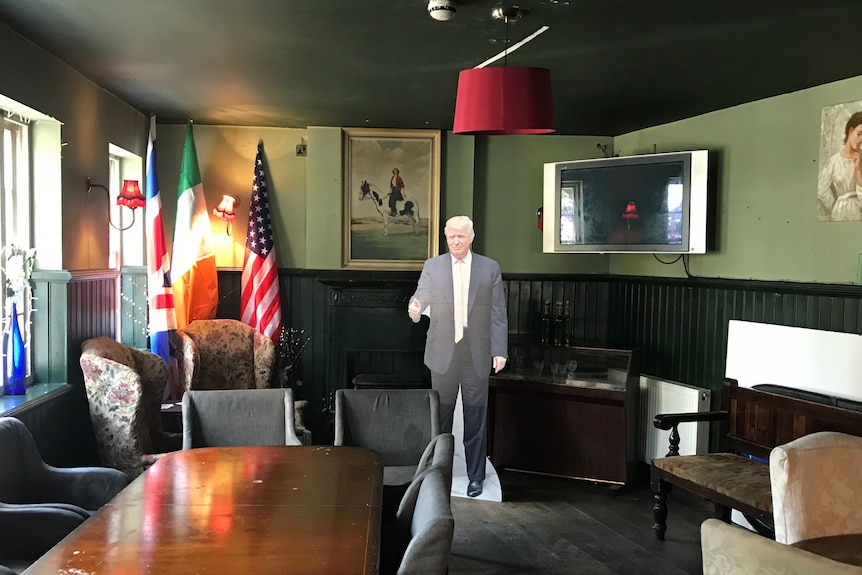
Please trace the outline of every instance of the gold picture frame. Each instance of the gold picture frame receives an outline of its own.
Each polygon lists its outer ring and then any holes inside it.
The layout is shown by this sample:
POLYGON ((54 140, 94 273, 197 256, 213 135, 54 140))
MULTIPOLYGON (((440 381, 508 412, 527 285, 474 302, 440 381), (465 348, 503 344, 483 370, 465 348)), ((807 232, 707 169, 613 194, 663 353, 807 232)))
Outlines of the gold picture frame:
POLYGON ((425 260, 439 254, 440 130, 417 130, 344 128, 343 165, 344 174, 342 248, 343 268, 386 270, 420 270, 425 260))

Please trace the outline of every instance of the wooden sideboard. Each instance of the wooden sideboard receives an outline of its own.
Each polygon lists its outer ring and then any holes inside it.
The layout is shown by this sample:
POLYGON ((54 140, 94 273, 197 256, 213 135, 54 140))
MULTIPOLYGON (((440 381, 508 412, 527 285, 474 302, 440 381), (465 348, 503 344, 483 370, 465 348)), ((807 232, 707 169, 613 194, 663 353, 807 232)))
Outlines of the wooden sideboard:
POLYGON ((532 364, 491 376, 489 394, 489 451, 495 467, 550 474, 622 485, 635 481, 639 409, 638 405, 641 358, 638 350, 620 350, 578 347, 554 348, 552 356, 563 363, 571 358, 579 362, 573 377, 553 372, 547 363, 539 373, 532 364))

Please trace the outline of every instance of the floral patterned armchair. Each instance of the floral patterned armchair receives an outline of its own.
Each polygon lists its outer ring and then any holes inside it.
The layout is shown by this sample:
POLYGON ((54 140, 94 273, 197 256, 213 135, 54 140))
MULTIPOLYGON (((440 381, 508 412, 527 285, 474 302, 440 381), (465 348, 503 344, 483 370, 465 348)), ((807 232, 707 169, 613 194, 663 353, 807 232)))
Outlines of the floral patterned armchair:
POLYGON ((167 381, 167 370, 161 358, 151 353, 126 346, 108 337, 99 337, 83 341, 80 363, 83 372, 91 419, 102 464, 119 469, 134 477, 143 472, 162 453, 179 450, 182 443, 182 434, 164 432, 161 421, 161 401, 167 381))
POLYGON ((177 355, 181 384, 185 390, 248 389, 269 388, 276 354, 273 341, 246 324, 232 319, 195 320, 177 332, 177 355))

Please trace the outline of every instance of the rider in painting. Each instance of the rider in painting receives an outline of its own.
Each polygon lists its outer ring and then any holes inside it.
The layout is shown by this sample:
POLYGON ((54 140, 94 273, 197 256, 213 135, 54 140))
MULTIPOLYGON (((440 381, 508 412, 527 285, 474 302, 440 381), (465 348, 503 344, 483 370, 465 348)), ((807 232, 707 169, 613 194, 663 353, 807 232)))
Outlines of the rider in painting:
POLYGON ((400 170, 397 168, 393 168, 392 172, 392 176, 390 180, 390 194, 388 202, 390 210, 390 216, 396 216, 398 213, 397 206, 397 202, 403 200, 404 198, 403 194, 404 184, 403 180, 400 175, 400 170))

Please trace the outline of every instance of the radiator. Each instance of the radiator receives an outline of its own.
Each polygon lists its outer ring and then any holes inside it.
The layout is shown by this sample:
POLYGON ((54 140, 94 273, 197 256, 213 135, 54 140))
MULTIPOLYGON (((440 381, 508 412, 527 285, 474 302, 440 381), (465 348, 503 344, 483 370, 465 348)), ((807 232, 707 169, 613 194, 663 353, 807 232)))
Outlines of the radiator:
MULTIPOLYGON (((656 429, 653 424, 654 415, 661 413, 677 413, 702 412, 710 410, 711 390, 642 374, 640 378, 640 427, 639 450, 640 460, 649 464, 653 458, 667 456, 670 431, 656 429)), ((680 424, 678 428, 681 440, 679 446, 681 455, 703 454, 708 452, 709 442, 709 422, 688 422, 680 424)))

